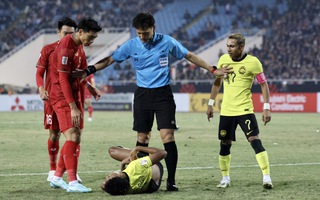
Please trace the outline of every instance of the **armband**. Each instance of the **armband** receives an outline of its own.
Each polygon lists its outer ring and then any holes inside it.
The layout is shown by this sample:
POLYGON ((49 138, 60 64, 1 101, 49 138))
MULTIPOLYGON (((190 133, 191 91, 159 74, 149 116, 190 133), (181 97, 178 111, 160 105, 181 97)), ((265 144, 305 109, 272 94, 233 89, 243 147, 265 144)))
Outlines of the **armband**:
POLYGON ((95 65, 89 65, 85 70, 85 71, 88 77, 90 74, 93 74, 97 71, 95 67, 93 66, 95 65))
POLYGON ((213 74, 214 72, 217 68, 216 66, 212 66, 212 68, 210 72, 213 74))
POLYGON ((259 84, 263 83, 267 81, 264 73, 263 72, 261 73, 257 75, 256 74, 256 78, 259 84))
POLYGON ((263 108, 263 110, 270 110, 270 104, 268 103, 264 103, 263 108))
POLYGON ((213 106, 213 105, 215 101, 216 100, 210 99, 209 98, 208 104, 209 106, 213 106))

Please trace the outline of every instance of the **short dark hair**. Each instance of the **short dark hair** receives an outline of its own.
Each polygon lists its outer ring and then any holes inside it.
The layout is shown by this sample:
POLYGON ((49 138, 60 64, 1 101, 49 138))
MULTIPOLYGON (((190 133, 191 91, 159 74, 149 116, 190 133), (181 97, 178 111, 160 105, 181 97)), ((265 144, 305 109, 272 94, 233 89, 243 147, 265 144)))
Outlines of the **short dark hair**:
POLYGON ((98 22, 93 19, 89 17, 84 17, 86 18, 82 18, 79 22, 78 25, 78 29, 82 29, 84 32, 88 32, 92 31, 94 32, 98 32, 102 30, 101 26, 98 23, 98 22))
POLYGON ((106 183, 104 188, 102 188, 103 190, 111 195, 124 195, 128 193, 129 187, 129 180, 127 178, 119 177, 115 177, 113 178, 108 180, 106 183))
POLYGON ((77 25, 75 21, 68 17, 64 17, 60 19, 59 18, 58 25, 58 30, 61 30, 64 25, 71 27, 75 27, 73 28, 77 29, 77 25))
POLYGON ((145 29, 153 27, 155 24, 155 20, 152 14, 151 14, 147 12, 140 12, 142 13, 138 13, 134 18, 132 24, 133 27, 137 29, 145 29))

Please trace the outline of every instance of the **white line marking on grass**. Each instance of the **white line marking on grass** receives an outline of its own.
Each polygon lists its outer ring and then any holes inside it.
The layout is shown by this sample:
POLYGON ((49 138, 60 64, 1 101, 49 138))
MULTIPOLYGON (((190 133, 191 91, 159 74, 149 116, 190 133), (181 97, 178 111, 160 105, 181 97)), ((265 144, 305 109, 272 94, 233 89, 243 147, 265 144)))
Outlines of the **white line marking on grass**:
POLYGON ((35 123, 39 124, 39 121, 0 121, 0 124, 37 124, 35 123))
MULTIPOLYGON (((0 177, 21 176, 40 176, 49 174, 47 173, 18 173, 16 174, 0 174, 0 177)), ((271 167, 288 166, 299 166, 316 165, 320 165, 319 161, 315 163, 298 163, 280 164, 271 164, 271 167)), ((207 166, 209 167, 185 167, 177 168, 177 170, 199 170, 212 169, 216 167, 211 166, 207 166)), ((113 171, 115 170, 113 170, 111 171, 79 171, 79 174, 85 174, 102 173, 109 173, 113 171)), ((231 166, 231 168, 245 168, 258 167, 258 165, 241 165, 237 166, 231 166)))
MULTIPOLYGON (((320 163, 290 163, 292 164, 288 163, 290 164, 273 164, 269 165, 272 167, 287 166, 299 166, 316 165, 320 165, 320 163)), ((197 170, 208 169, 212 169, 216 167, 210 166, 207 167, 188 167, 178 168, 176 169, 183 170, 197 170)), ((259 165, 240 165, 236 166, 231 166, 231 168, 244 168, 259 167, 259 165)))

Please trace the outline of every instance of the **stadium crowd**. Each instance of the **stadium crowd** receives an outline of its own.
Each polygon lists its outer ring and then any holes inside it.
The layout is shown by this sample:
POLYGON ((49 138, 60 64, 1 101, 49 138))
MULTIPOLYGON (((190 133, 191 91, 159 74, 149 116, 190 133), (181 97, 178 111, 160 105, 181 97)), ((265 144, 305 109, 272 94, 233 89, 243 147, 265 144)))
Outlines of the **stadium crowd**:
MULTIPOLYGON (((320 79, 320 55, 319 55, 320 31, 320 2, 316 0, 301 1, 289 0, 275 0, 275 5, 286 3, 288 7, 287 11, 283 13, 279 13, 276 6, 269 8, 261 5, 256 7, 249 1, 244 0, 240 3, 234 0, 222 1, 213 0, 214 10, 208 15, 217 15, 216 9, 219 5, 225 8, 225 14, 232 15, 232 29, 243 28, 263 28, 267 31, 263 39, 262 47, 250 49, 248 53, 257 56, 262 62, 265 68, 268 79, 281 80, 296 79, 315 80, 320 79), (230 12, 230 10, 235 10, 238 12, 230 12)), ((0 35, 0 57, 19 45, 28 38, 42 29, 51 28, 55 27, 56 20, 63 16, 69 16, 77 20, 84 16, 92 16, 100 22, 102 27, 127 27, 131 26, 131 20, 138 10, 143 9, 154 13, 161 9, 167 4, 175 0, 133 0, 119 1, 113 0, 103 1, 101 0, 97 1, 81 0, 77 1, 67 0, 62 2, 61 0, 49 1, 34 1, 32 4, 30 1, 12 0, 12 1, 0 1, 0 29, 2 33, 0 35), (72 9, 68 9, 71 4, 72 9)), ((192 51, 205 44, 209 41, 215 39, 215 32, 218 31, 223 24, 213 24, 209 19, 201 31, 199 29, 199 37, 190 38, 184 29, 180 29, 172 34, 175 38, 183 43, 188 49, 192 51)), ((175 80, 201 80, 210 79, 211 75, 200 70, 196 67, 186 62, 181 62, 174 70, 175 80)), ((129 62, 114 67, 114 72, 108 79, 109 81, 126 80, 135 81, 135 74, 129 62)), ((186 18, 190 19, 186 13, 186 18)), ((218 54, 226 53, 222 51, 218 54)), ((99 73, 96 78, 99 79, 99 73)))
POLYGON ((1 23, 0 27, 1 33, 0 38, 1 44, 0 57, 4 55, 41 30, 49 28, 55 28, 57 20, 64 16, 68 16, 73 19, 78 20, 85 16, 90 16, 97 20, 102 27, 127 27, 131 26, 131 21, 136 12, 142 8, 153 13, 162 8, 165 4, 174 1, 172 0, 128 0, 124 1, 110 0, 107 1, 103 0, 92 1, 88 0, 80 0, 76 1, 70 0, 56 0, 50 1, 40 0, 41 1, 32 0, 28 1, 16 0, 10 1, 0 1, 0 19, 1 23))
POLYGON ((320 56, 318 52, 320 51, 320 35, 318 34, 320 31, 320 2, 316 0, 302 1, 288 0, 289 12, 282 16, 271 17, 270 24, 266 29, 267 31, 263 41, 262 49, 254 48, 249 52, 260 58, 263 62, 269 79, 293 79, 293 81, 297 81, 297 79, 302 79, 315 80, 320 79, 320 56))
MULTIPOLYGON (((262 47, 250 49, 248 53, 258 57, 264 65, 268 79, 282 80, 283 79, 291 79, 295 82, 299 79, 312 80, 316 80, 320 79, 320 56, 318 53, 320 49, 320 35, 318 34, 320 30, 320 2, 316 0, 302 1, 287 0, 288 11, 282 15, 278 11, 275 7, 268 9, 264 6, 260 6, 254 9, 251 3, 237 5, 239 12, 235 15, 232 24, 232 28, 236 29, 240 27, 245 28, 251 27, 262 28, 266 29, 266 35, 264 35, 262 47)), ((197 68, 187 63, 182 63, 177 66, 176 80, 200 80, 211 76, 199 72, 197 68)), ((277 0, 276 3, 278 4, 286 0, 277 0)))

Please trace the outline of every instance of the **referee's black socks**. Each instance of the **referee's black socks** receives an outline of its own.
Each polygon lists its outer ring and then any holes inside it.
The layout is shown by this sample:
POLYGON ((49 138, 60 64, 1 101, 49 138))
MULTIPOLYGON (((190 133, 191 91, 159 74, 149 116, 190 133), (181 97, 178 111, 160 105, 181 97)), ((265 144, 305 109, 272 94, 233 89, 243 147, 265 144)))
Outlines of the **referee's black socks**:
POLYGON ((177 165, 178 155, 177 147, 175 141, 173 141, 171 142, 166 143, 165 142, 164 147, 167 152, 167 155, 165 159, 166 164, 167 168, 168 176, 167 182, 172 185, 175 185, 175 177, 176 169, 177 165))

